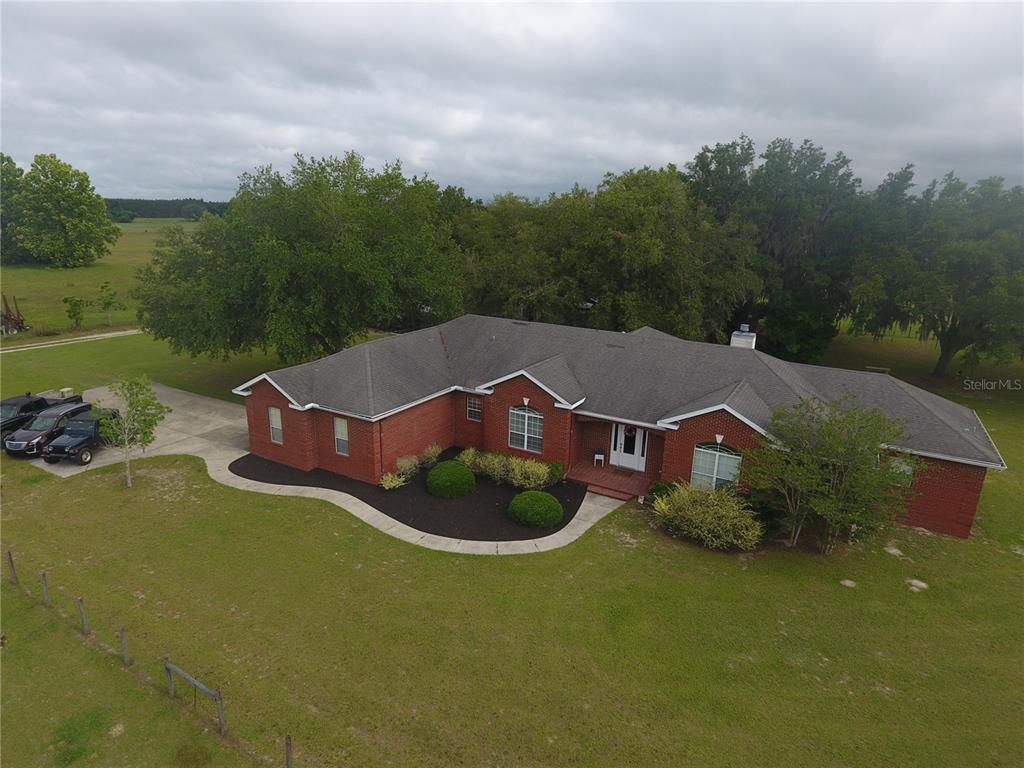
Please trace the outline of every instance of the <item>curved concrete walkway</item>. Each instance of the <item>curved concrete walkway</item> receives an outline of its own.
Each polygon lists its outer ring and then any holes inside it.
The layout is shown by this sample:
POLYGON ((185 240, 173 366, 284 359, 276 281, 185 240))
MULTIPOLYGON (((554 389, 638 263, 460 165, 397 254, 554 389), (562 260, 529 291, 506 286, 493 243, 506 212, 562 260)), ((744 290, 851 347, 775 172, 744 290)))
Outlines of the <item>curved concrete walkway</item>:
MULTIPOLYGON (((534 553, 560 548, 576 540, 587 530, 623 502, 587 492, 573 520, 562 529, 546 537, 520 541, 490 542, 450 538, 423 532, 397 521, 352 495, 331 489, 265 483, 236 476, 228 468, 233 461, 248 453, 248 438, 244 407, 153 383, 153 387, 160 401, 173 409, 157 430, 156 440, 146 451, 145 456, 184 454, 197 456, 203 459, 210 477, 220 483, 238 489, 266 494, 320 499, 334 504, 380 531, 400 540, 434 550, 467 554, 505 555, 534 553)), ((119 463, 118 451, 105 449, 97 453, 92 463, 85 468, 67 461, 51 465, 36 459, 38 467, 62 477, 75 475, 94 467, 119 463)), ((86 401, 106 407, 120 407, 106 386, 88 390, 83 394, 86 401)))

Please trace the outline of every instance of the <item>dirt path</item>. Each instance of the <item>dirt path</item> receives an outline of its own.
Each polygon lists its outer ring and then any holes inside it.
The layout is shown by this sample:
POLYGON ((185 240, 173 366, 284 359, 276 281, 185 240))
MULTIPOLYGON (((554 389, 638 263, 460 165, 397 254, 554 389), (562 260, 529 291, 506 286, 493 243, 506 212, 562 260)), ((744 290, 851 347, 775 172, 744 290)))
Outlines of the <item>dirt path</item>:
POLYGON ((131 329, 94 334, 63 340, 35 343, 0 349, 0 354, 12 353, 21 351, 34 350, 110 338, 114 338, 124 336, 135 335, 143 333, 140 328, 131 329))

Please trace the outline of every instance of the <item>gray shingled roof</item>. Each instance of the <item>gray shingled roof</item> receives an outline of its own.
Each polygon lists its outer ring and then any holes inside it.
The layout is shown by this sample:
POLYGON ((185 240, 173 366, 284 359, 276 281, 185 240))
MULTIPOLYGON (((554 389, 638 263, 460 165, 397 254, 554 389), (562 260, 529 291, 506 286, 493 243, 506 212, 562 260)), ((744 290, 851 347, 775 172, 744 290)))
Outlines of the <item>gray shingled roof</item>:
POLYGON ((649 424, 724 404, 766 431, 773 409, 790 406, 802 398, 836 399, 849 391, 861 405, 876 406, 906 424, 907 436, 901 448, 1003 467, 1000 455, 974 411, 884 374, 788 363, 756 350, 682 340, 649 328, 623 333, 469 315, 465 315, 440 325, 363 344, 316 361, 270 372, 267 377, 301 406, 314 405, 371 419, 453 387, 474 388, 524 370, 570 405, 582 401, 579 411, 649 424))

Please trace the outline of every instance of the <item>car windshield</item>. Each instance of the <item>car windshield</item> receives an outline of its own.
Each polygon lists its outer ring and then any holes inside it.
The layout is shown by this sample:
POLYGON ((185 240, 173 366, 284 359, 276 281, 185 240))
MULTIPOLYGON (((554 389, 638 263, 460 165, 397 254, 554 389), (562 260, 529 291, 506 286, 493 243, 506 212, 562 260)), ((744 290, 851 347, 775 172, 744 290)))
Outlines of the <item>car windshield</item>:
POLYGON ((50 415, 40 415, 33 419, 31 423, 28 425, 27 429, 31 430, 42 431, 49 430, 56 424, 58 417, 50 415))
POLYGON ((2 405, 0 408, 0 416, 4 419, 10 418, 17 415, 18 411, 18 407, 15 405, 2 405))
POLYGON ((91 421, 73 421, 69 422, 66 429, 66 433, 76 435, 88 435, 93 433, 93 426, 94 422, 90 420, 91 421))

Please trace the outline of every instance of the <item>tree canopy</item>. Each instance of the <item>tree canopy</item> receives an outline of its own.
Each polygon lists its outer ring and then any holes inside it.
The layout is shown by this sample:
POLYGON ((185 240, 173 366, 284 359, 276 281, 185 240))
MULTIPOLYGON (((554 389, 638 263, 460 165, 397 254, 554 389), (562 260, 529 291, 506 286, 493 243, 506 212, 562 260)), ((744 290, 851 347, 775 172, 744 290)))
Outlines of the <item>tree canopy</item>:
POLYGON ((30 260, 56 267, 77 267, 91 264, 107 253, 120 236, 120 230, 112 221, 102 198, 97 194, 85 172, 74 168, 51 154, 40 154, 35 157, 29 170, 23 174, 9 156, 2 156, 3 178, 3 258, 6 263, 30 260))
MULTIPOLYGON (((406 178, 398 162, 374 171, 357 154, 309 160, 299 155, 287 175, 265 167, 243 176, 237 193, 222 215, 204 215, 196 232, 171 231, 160 244, 153 265, 142 272, 138 293, 144 325, 182 352, 220 354, 272 347, 288 362, 335 351, 371 327, 399 331, 441 321, 462 311, 622 331, 647 325, 684 338, 721 342, 743 322, 758 330, 758 348, 788 360, 818 362, 845 320, 855 332, 885 333, 898 326, 938 340, 942 350, 935 371, 942 375, 957 352, 1004 357, 1024 353, 1024 190, 991 178, 969 187, 951 175, 914 196, 912 166, 891 173, 876 190, 863 191, 849 158, 808 141, 774 140, 759 151, 748 137, 704 147, 683 167, 641 168, 607 175, 594 190, 579 186, 538 200, 502 194, 485 203, 425 178, 406 178)), ((4 182, 19 190, 25 183, 16 168, 4 162, 4 182)), ((180 203, 177 213, 197 214, 201 201, 162 201, 180 203)), ((11 237, 4 207, 4 246, 11 237)))
POLYGON ((909 167, 889 176, 869 198, 875 238, 857 259, 854 275, 854 328, 880 335, 893 327, 916 328, 921 339, 936 338, 941 349, 933 373, 942 377, 956 354, 965 350, 973 359, 983 354, 1002 359, 1024 354, 1024 188, 1004 189, 1002 178, 990 178, 969 186, 949 173, 942 182, 929 185, 920 197, 910 194, 914 171, 909 167))
POLYGON ((451 236, 451 225, 442 214, 439 186, 428 178, 404 177, 399 163, 387 164, 380 172, 367 168, 361 156, 350 152, 343 157, 307 158, 299 155, 287 176, 267 166, 242 176, 238 191, 222 217, 205 216, 192 234, 172 228, 158 246, 153 263, 140 271, 136 296, 143 325, 157 337, 168 340, 176 351, 217 355, 273 347, 285 361, 297 361, 337 351, 370 328, 409 329, 449 319, 462 309, 462 287, 458 250, 451 236))
POLYGON ((759 285, 750 264, 756 254, 750 242, 730 224, 719 224, 709 209, 693 198, 683 177, 673 166, 655 170, 648 168, 608 175, 594 193, 579 187, 541 203, 509 195, 497 197, 490 205, 473 207, 459 231, 465 257, 467 310, 489 314, 626 331, 647 325, 681 336, 721 340, 734 307, 759 285))

